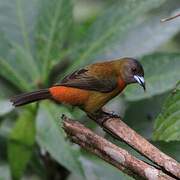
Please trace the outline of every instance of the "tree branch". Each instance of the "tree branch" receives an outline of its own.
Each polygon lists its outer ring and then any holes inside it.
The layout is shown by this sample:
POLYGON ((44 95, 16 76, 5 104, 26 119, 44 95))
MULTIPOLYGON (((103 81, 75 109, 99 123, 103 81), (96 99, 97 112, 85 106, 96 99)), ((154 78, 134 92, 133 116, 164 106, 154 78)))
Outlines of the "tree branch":
POLYGON ((130 154, 125 150, 115 145, 103 138, 97 135, 89 129, 85 127, 81 124, 78 122, 73 121, 64 116, 63 118, 64 120, 63 127, 65 131, 68 135, 71 140, 87 150, 88 150, 101 158, 119 169, 125 173, 136 178, 140 177, 145 179, 154 180, 156 179, 161 180, 170 179, 168 180, 175 179, 165 174, 160 170, 136 158, 130 154))
POLYGON ((176 177, 178 180, 180 177, 180 164, 175 160, 162 152, 157 148, 150 143, 144 138, 137 133, 132 129, 125 124, 120 118, 111 118, 107 119, 102 125, 102 120, 92 116, 90 117, 95 121, 101 126, 102 126, 104 130, 105 130, 120 140, 122 140, 144 156, 148 158, 148 159, 156 164, 161 167, 161 169, 170 173, 172 177, 176 177))
POLYGON ((180 17, 180 13, 179 13, 175 15, 167 18, 161 19, 161 22, 164 22, 169 21, 178 17, 180 17))

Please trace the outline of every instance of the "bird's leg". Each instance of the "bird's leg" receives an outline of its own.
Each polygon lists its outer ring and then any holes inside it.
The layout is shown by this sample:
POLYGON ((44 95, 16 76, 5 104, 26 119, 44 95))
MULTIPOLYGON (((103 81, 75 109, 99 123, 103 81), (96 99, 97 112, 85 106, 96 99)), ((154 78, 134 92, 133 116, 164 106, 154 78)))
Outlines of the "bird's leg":
POLYGON ((107 115, 107 118, 122 118, 120 116, 113 111, 105 112, 104 110, 103 113, 106 117, 107 115))
POLYGON ((107 118, 122 118, 120 116, 113 111, 110 111, 104 107, 101 109, 101 113, 103 113, 109 117, 107 118))
POLYGON ((110 118, 120 118, 120 116, 115 113, 111 111, 108 112, 107 110, 101 109, 96 112, 89 114, 88 115, 89 117, 93 119, 99 124, 102 126, 103 126, 106 121, 110 118))
POLYGON ((94 113, 90 113, 90 115, 88 112, 88 116, 94 120, 102 127, 105 132, 109 134, 116 139, 122 141, 121 139, 105 127, 105 125, 104 125, 106 121, 110 118, 119 118, 121 117, 113 112, 109 111, 102 109, 94 113))

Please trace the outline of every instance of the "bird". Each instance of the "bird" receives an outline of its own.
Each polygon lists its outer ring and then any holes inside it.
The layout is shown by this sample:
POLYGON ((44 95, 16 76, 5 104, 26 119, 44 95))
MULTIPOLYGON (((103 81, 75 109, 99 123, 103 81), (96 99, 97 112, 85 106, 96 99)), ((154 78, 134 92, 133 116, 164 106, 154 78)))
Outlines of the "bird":
POLYGON ((102 117, 104 122, 106 116, 117 117, 117 115, 113 113, 105 112, 103 109, 104 105, 124 90, 126 86, 133 83, 137 83, 145 89, 144 71, 142 66, 140 62, 134 58, 124 57, 125 58, 114 59, 109 61, 99 62, 92 64, 88 65, 73 72, 64 77, 61 81, 55 84, 50 87, 45 89, 41 89, 33 92, 24 93, 16 96, 11 99, 12 104, 16 107, 35 102, 42 100, 48 99, 56 102, 62 104, 67 104, 78 107, 86 113, 89 117, 95 116, 102 117))

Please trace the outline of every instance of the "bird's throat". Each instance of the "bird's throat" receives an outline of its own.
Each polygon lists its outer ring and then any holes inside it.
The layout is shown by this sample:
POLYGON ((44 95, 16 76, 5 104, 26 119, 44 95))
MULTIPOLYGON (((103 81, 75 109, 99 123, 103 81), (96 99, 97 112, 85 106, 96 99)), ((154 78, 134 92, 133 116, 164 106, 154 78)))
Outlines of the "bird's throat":
POLYGON ((126 86, 126 82, 121 78, 119 78, 118 81, 118 86, 121 92, 126 86))

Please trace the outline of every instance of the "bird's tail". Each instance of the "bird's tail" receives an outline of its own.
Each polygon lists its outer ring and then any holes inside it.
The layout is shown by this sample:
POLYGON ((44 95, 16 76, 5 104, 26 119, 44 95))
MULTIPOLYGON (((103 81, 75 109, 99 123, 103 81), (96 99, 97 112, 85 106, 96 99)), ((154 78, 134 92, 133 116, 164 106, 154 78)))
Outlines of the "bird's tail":
POLYGON ((43 89, 36 91, 22 94, 14 97, 11 99, 11 103, 12 102, 14 106, 19 106, 23 105, 37 101, 45 99, 50 99, 51 97, 51 95, 48 89, 43 89))

